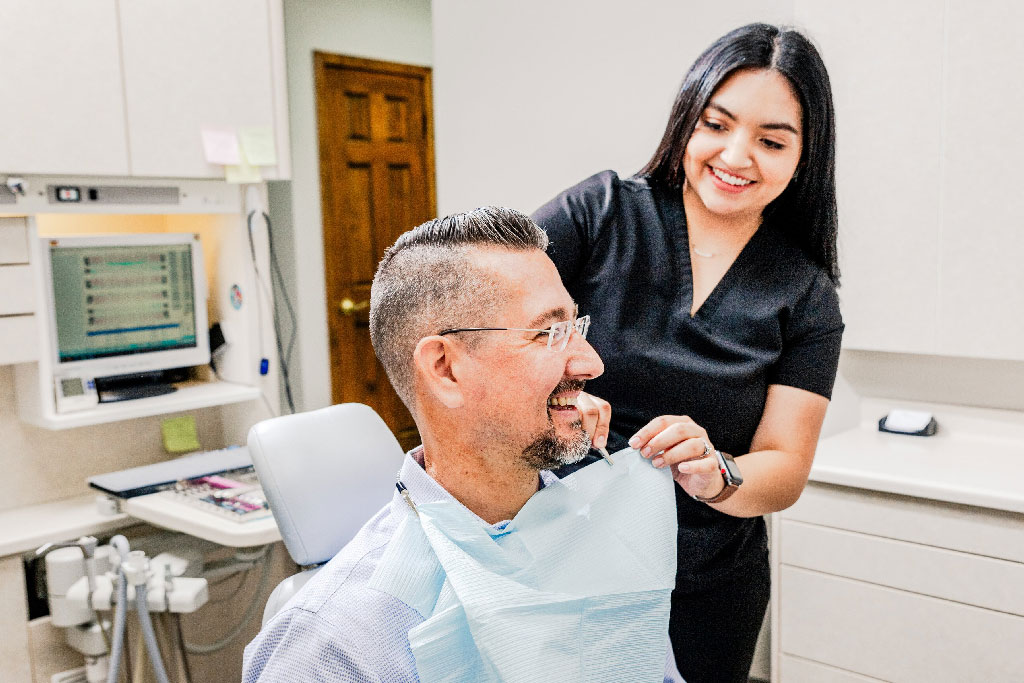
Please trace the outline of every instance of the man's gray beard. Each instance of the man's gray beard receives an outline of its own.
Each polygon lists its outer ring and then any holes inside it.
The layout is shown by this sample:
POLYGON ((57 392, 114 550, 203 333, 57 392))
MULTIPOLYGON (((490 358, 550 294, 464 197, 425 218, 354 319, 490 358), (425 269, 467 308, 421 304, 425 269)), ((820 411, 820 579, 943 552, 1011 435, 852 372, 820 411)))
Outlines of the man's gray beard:
POLYGON ((569 439, 562 439, 558 437, 553 424, 533 442, 523 449, 523 461, 532 468, 540 470, 553 469, 578 462, 589 453, 590 442, 588 434, 582 429, 582 422, 578 420, 570 425, 577 430, 569 439))

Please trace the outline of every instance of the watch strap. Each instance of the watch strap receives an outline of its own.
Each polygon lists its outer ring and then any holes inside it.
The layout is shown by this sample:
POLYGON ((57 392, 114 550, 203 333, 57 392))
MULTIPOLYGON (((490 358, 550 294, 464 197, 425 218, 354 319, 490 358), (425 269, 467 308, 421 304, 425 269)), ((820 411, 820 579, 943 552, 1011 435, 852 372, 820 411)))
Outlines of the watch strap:
POLYGON ((721 502, 729 498, 739 487, 739 486, 734 483, 730 483, 726 482, 724 488, 715 496, 709 498, 705 498, 695 495, 691 496, 697 501, 705 503, 716 503, 721 502))
POLYGON ((720 451, 716 449, 715 454, 724 483, 724 487, 719 493, 714 496, 705 498, 692 494, 692 498, 703 503, 717 503, 722 502, 729 498, 739 487, 741 480, 737 481, 730 477, 724 459, 726 456, 720 451))

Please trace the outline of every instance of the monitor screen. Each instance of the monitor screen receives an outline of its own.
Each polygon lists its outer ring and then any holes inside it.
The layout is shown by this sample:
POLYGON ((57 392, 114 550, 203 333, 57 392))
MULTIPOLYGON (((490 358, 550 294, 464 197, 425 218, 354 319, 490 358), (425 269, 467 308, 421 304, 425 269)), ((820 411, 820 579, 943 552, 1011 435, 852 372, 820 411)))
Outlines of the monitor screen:
POLYGON ((151 352, 193 348, 197 346, 196 292, 193 276, 193 243, 65 246, 58 243, 50 245, 50 257, 58 359, 62 363, 151 352))

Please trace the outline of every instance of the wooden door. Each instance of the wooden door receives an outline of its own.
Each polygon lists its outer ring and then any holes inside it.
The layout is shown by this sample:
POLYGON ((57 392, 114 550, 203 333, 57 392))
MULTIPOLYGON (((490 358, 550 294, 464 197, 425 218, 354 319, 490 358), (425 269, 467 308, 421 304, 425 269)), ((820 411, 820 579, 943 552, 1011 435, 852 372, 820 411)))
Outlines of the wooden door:
POLYGON ((318 125, 329 340, 333 403, 360 402, 375 408, 406 450, 420 443, 413 420, 393 390, 372 349, 369 334, 368 308, 372 277, 384 252, 400 234, 436 215, 433 162, 430 69, 319 53, 315 53, 318 125))

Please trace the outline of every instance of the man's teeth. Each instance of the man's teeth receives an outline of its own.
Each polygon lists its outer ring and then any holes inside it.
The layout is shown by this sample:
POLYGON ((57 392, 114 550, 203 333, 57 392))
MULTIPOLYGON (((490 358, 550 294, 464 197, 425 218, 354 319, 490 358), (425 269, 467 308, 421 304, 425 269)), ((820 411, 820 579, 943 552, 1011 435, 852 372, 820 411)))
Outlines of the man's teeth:
POLYGON ((753 181, 733 176, 717 169, 711 168, 714 175, 724 182, 736 186, 744 186, 749 184, 753 181))
POLYGON ((553 406, 575 406, 577 403, 576 397, 567 397, 563 396, 561 397, 551 397, 548 401, 548 405, 553 406))

